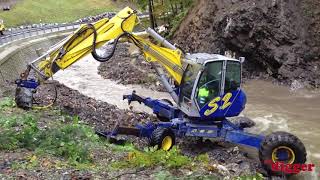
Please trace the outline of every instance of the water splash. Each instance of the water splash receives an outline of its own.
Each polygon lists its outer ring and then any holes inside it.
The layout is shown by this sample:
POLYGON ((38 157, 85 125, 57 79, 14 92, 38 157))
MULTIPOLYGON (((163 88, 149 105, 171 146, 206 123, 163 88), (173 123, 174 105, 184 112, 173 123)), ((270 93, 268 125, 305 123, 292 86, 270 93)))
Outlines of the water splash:
POLYGON ((304 84, 300 82, 301 81, 295 80, 291 83, 290 89, 291 93, 293 91, 298 91, 296 90, 302 89, 306 86, 302 85, 304 84))

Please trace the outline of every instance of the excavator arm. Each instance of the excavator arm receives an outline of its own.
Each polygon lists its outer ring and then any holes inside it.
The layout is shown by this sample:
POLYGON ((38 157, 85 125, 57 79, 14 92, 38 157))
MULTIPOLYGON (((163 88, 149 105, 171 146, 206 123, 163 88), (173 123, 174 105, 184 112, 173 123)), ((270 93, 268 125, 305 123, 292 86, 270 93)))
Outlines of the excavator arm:
MULTIPOLYGON (((119 13, 110 20, 106 18, 99 21, 93 24, 84 24, 71 35, 57 44, 49 50, 43 55, 34 61, 29 64, 29 68, 35 70, 42 78, 47 79, 59 70, 68 68, 71 65, 79 60, 86 55, 94 51, 101 46, 107 42, 118 37, 125 32, 131 33, 138 21, 137 17, 134 11, 127 7, 119 12, 119 13)), ((28 74, 22 74, 22 79, 27 78, 28 74)))
POLYGON ((134 43, 141 51, 145 57, 146 61, 151 63, 160 77, 165 86, 176 102, 178 100, 177 96, 170 86, 165 76, 165 73, 154 64, 155 61, 160 64, 175 81, 178 85, 181 82, 183 71, 181 60, 181 51, 176 48, 150 28, 146 30, 148 34, 154 38, 161 45, 157 45, 142 37, 133 33, 134 27, 139 23, 139 19, 135 11, 127 7, 126 7, 111 19, 103 19, 93 24, 84 24, 71 35, 55 45, 44 54, 35 60, 28 64, 27 68, 20 76, 16 83, 18 87, 16 93, 16 101, 18 106, 24 108, 32 108, 32 95, 34 91, 40 83, 52 77, 55 73, 68 67, 90 53, 97 61, 104 62, 109 60, 115 52, 117 44, 119 40, 134 43), (114 45, 110 54, 106 56, 100 56, 95 50, 111 40, 114 40, 114 45), (35 78, 30 79, 30 71, 34 71, 36 76, 35 78))

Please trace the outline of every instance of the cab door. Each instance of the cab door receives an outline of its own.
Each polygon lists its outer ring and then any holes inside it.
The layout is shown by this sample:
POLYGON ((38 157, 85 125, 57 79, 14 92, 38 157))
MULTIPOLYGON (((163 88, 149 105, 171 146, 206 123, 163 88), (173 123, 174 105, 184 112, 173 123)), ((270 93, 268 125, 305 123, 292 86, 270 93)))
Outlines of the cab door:
POLYGON ((245 94, 241 89, 241 64, 239 61, 227 60, 226 62, 225 60, 225 65, 224 78, 223 91, 221 95, 221 105, 220 109, 222 110, 221 112, 222 117, 230 117, 237 116, 241 113, 244 108, 246 102, 246 98, 245 94))
POLYGON ((219 120, 225 117, 235 116, 239 114, 242 110, 239 105, 240 105, 236 98, 241 94, 240 86, 241 82, 241 66, 240 62, 236 61, 226 60, 217 61, 207 62, 198 82, 196 91, 195 95, 197 104, 200 110, 200 114, 203 120, 219 120), (236 106, 233 105, 234 102, 236 106))
POLYGON ((197 103, 199 110, 202 119, 211 119, 217 117, 221 114, 219 107, 221 106, 221 101, 220 103, 223 83, 222 78, 223 80, 223 69, 224 61, 213 61, 205 63, 204 68, 199 78, 195 94, 196 103, 197 103))

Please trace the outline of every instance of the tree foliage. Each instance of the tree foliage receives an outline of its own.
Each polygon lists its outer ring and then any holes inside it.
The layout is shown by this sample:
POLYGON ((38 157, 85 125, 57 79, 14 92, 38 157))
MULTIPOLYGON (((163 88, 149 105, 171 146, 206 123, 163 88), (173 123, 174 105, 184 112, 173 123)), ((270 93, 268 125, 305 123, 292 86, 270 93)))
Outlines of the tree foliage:
POLYGON ((165 23, 170 25, 170 19, 171 19, 177 16, 181 13, 182 13, 189 7, 190 7, 194 0, 131 0, 135 3, 143 10, 149 10, 149 6, 151 3, 152 7, 152 11, 155 18, 155 21, 163 20, 165 23))

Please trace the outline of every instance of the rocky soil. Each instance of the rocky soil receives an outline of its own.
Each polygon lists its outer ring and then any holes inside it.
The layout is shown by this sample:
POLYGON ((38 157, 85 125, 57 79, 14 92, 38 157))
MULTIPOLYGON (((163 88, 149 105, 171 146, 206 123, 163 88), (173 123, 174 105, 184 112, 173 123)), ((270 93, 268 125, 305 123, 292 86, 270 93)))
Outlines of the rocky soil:
MULTIPOLYGON (((155 70, 145 61, 143 56, 138 54, 131 56, 129 51, 137 51, 132 45, 132 47, 128 44, 122 43, 118 43, 115 53, 111 59, 107 62, 101 64, 98 69, 98 73, 103 77, 107 79, 111 79, 116 81, 122 84, 139 84, 151 89, 161 91, 165 91, 164 87, 160 83, 156 74, 155 70)), ((103 49, 109 51, 107 46, 103 49)))
POLYGON ((61 84, 56 81, 49 81, 44 85, 40 87, 35 95, 35 101, 43 105, 50 102, 54 99, 55 95, 55 87, 58 93, 57 99, 55 104, 64 112, 68 113, 67 114, 79 116, 80 119, 86 123, 94 127, 98 130, 104 131, 112 129, 119 119, 122 126, 132 126, 138 123, 149 121, 155 121, 157 120, 155 116, 145 113, 139 112, 135 112, 128 110, 120 110, 114 105, 109 104, 105 102, 99 101, 96 100, 83 95, 77 91, 69 88, 61 84))
POLYGON ((224 53, 226 51, 232 51, 236 53, 236 56, 245 56, 247 60, 244 65, 246 77, 255 77, 260 76, 274 78, 284 83, 289 84, 296 80, 305 85, 309 85, 313 87, 319 87, 320 81, 320 1, 316 0, 291 0, 293 1, 267 0, 258 1, 250 0, 216 0, 210 1, 198 0, 190 11, 176 32, 173 38, 175 43, 179 44, 185 51, 190 52, 224 53))

